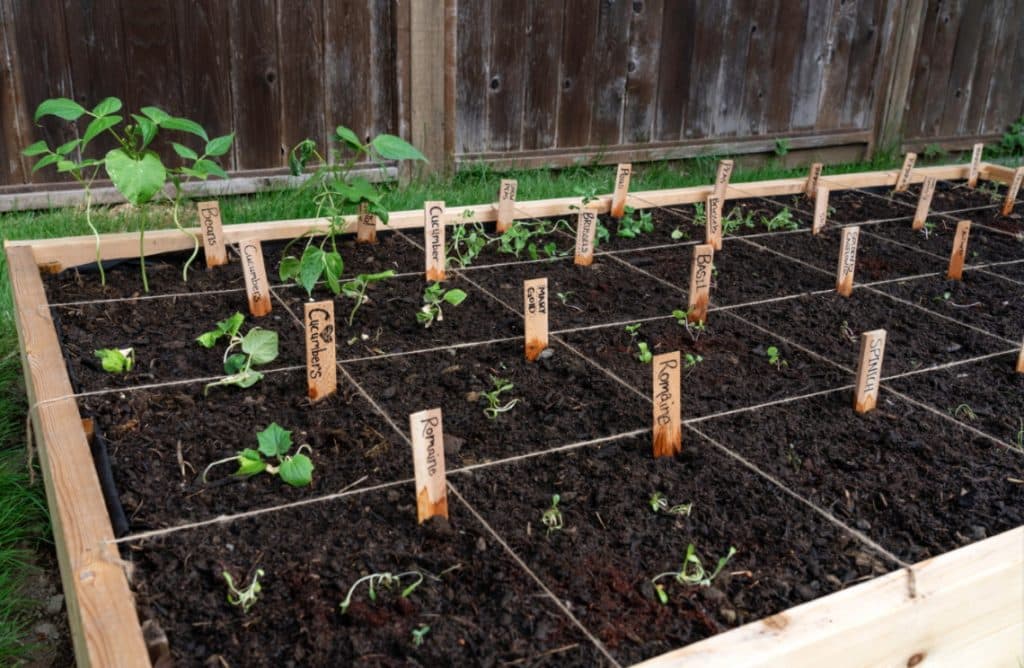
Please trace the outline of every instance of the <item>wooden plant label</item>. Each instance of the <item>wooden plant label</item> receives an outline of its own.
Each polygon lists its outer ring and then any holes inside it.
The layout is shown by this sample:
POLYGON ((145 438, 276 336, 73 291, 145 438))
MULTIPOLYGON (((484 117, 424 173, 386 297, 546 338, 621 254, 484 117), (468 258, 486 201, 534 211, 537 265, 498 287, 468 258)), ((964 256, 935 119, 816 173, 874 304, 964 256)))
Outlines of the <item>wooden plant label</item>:
POLYGON ((720 199, 720 205, 724 202, 727 190, 734 164, 733 160, 720 160, 717 169, 714 190, 714 194, 720 199))
POLYGON ((817 192, 818 184, 823 168, 823 163, 818 162, 811 165, 805 187, 805 196, 809 198, 814 198, 817 192))
POLYGON ((334 301, 324 301, 304 304, 304 320, 306 339, 307 385, 309 398, 314 402, 327 397, 337 390, 336 341, 334 310, 334 301))
POLYGON ((445 203, 441 201, 429 201, 424 203, 424 240, 426 267, 426 280, 431 281, 442 281, 446 279, 445 270, 445 203))
POLYGON ((972 188, 976 187, 978 181, 980 170, 980 164, 982 156, 984 144, 982 143, 976 143, 973 147, 968 179, 968 185, 972 188))
POLYGON ((511 226, 514 220, 514 214, 517 190, 517 180, 511 179, 502 179, 500 184, 499 195, 498 215, 496 227, 498 232, 504 232, 511 226))
POLYGON ((413 452, 418 522, 421 523, 434 516, 448 517, 447 497, 443 437, 442 413, 440 407, 410 414, 409 420, 413 452))
POLYGON ((593 260, 594 244, 598 220, 596 211, 585 206, 578 214, 578 219, 574 263, 578 265, 587 266, 592 264, 593 260))
POLYGON ((837 273, 836 291, 843 296, 848 297, 852 294, 858 242, 859 236, 859 227, 848 227, 843 230, 841 241, 837 273))
POLYGON ((962 280, 963 268, 966 257, 967 247, 971 221, 967 220, 960 220, 957 225, 954 241, 947 273, 947 278, 958 280, 962 280))
POLYGON ((1022 347, 1017 360, 1016 371, 1019 373, 1024 373, 1024 342, 1022 342, 1022 347))
POLYGON ((886 337, 886 330, 881 329, 862 333, 861 338, 861 348, 856 383, 854 407, 856 412, 863 414, 875 408, 879 391, 881 374, 886 337))
POLYGON ((618 219, 623 217, 631 176, 631 163, 619 163, 617 170, 614 191, 611 208, 611 217, 618 219))
POLYGON ((705 322, 707 315, 714 250, 711 244, 695 245, 692 261, 688 305, 688 314, 687 321, 692 322, 705 322))
POLYGON ((815 204, 814 217, 812 225, 812 234, 817 235, 826 226, 829 202, 829 190, 827 186, 822 185, 817 188, 815 196, 815 204))
POLYGON ((910 183, 911 174, 916 161, 916 153, 908 152, 905 157, 905 159, 899 173, 894 190, 896 192, 902 192, 906 191, 910 183))
POLYGON ((1002 216, 1009 216, 1013 210, 1021 185, 1024 180, 1024 165, 1016 169, 1005 199, 1001 212, 1002 216))
POLYGON ((259 317, 268 315, 272 309, 271 300, 260 240, 244 240, 239 242, 240 253, 242 258, 245 284, 247 292, 250 313, 254 316, 259 317))
POLYGON ((653 454, 655 458, 677 455, 681 450, 681 438, 682 434, 680 393, 681 389, 680 378, 681 356, 679 350, 654 356, 652 364, 653 382, 653 454))
POLYGON ((710 194, 707 198, 705 206, 706 230, 706 244, 710 244, 715 250, 721 250, 722 246, 722 229, 721 225, 722 201, 716 194, 710 194))
POLYGON ((548 334, 549 330, 548 317, 548 278, 539 278, 524 281, 525 347, 525 356, 528 361, 535 361, 543 350, 548 347, 548 334))
POLYGON ((377 220, 377 216, 369 212, 365 204, 361 204, 358 211, 357 218, 357 243, 377 243, 376 226, 377 220))
POLYGON ((937 178, 930 176, 926 176, 923 182, 920 195, 912 225, 912 230, 919 230, 923 229, 928 215, 930 211, 930 207, 936 186, 937 178))
POLYGON ((208 268, 227 264, 228 260, 220 210, 218 201, 207 201, 197 203, 197 209, 204 248, 206 263, 208 268))

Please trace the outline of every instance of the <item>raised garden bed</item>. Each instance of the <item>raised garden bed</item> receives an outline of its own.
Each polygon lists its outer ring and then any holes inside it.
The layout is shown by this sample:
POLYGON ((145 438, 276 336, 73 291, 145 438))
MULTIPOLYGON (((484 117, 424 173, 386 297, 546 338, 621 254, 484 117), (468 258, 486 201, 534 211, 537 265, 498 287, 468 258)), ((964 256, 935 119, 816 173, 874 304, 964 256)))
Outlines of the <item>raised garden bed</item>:
MULTIPOLYGON (((618 238, 608 196, 594 202, 611 234, 589 267, 572 263, 575 199, 518 203, 517 218, 549 226, 536 257, 486 250, 445 282, 470 296, 428 329, 415 321, 424 286, 422 212, 397 212, 377 245, 342 243, 347 274, 394 269, 399 275, 375 286, 351 326, 344 321, 352 302, 337 297, 338 394, 312 404, 306 395, 302 289, 273 281, 286 240, 325 223, 310 221, 226 226, 229 241, 262 238, 274 302, 271 315, 246 321, 278 332, 280 354, 253 388, 203 387, 222 373, 221 349, 200 349, 193 339, 247 304, 238 261, 179 281, 186 239, 178 232, 147 234, 152 293, 142 296, 131 258, 137 239, 121 234, 103 239, 104 258, 126 260, 108 271, 106 289, 84 267, 94 252, 91 238, 7 244, 32 419, 48 490, 78 661, 84 665, 147 665, 151 658, 141 628, 165 632, 168 644, 149 643, 181 665, 406 665, 682 665, 832 665, 997 663, 1016 660, 1024 618, 1019 592, 1024 585, 1024 375, 1015 370, 1024 331, 1024 250, 1017 213, 1004 218, 960 184, 965 166, 914 170, 940 179, 941 206, 926 234, 910 230, 914 197, 889 193, 896 172, 825 176, 835 210, 822 234, 810 234, 813 207, 797 179, 730 186, 724 212, 739 221, 716 255, 707 325, 699 330, 671 313, 688 305, 689 268, 709 187, 632 194, 630 206, 652 210, 654 232, 618 238), (439 405, 443 410, 450 517, 418 524, 407 416, 439 405), (294 489, 272 476, 233 479, 231 464, 202 475, 209 464, 255 444, 256 433, 275 421, 312 449, 313 484, 294 489), (678 350, 683 354, 683 450, 675 457, 651 458, 651 367, 637 359, 640 341, 654 354, 678 350), (879 406, 863 416, 851 409, 860 332, 888 330, 879 406), (523 281, 549 279, 551 341, 547 354, 532 364, 523 358, 523 281), (407 598, 387 589, 372 601, 361 588, 346 612, 338 607, 355 581, 372 573, 421 573, 423 581, 407 598), (840 227, 861 224, 855 291, 848 299, 834 292, 840 227), (708 587, 652 578, 678 569, 690 544, 707 568, 737 549, 708 587), (964 281, 945 279, 953 222, 973 220, 964 281), (125 376, 103 372, 94 349, 132 345, 139 364, 125 376), (259 600, 248 612, 229 603, 223 572, 246 584, 262 569, 259 600), (482 409, 495 375, 511 382, 515 406, 491 420, 482 409), (559 527, 543 519, 558 494, 559 527), (786 209, 793 223, 769 223, 786 209), (93 449, 80 424, 90 420, 93 449)), ((493 206, 451 210, 451 224, 474 224, 493 235, 493 206)), ((987 199, 1008 179, 1007 169, 984 166, 987 199)))

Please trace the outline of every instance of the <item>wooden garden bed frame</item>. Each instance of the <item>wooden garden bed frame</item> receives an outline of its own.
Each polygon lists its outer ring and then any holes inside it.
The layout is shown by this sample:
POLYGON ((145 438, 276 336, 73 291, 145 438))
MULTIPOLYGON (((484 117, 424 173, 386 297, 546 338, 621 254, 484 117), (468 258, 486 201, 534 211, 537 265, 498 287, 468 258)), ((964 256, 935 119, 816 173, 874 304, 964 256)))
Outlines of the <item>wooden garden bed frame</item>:
MULTIPOLYGON (((878 666, 951 665, 1017 666, 1024 649, 1019 642, 1024 635, 1024 526, 1015 529, 663 655, 641 664, 653 668, 688 665, 713 666, 878 666)), ((150 666, 130 587, 115 546, 108 544, 114 537, 39 272, 95 262, 95 240, 91 235, 57 239, 5 242, 32 428, 44 479, 77 662, 82 667, 150 666)), ((231 244, 243 239, 291 239, 312 229, 325 229, 326 218, 225 225, 226 238, 231 244)), ((712 186, 632 193, 627 204, 639 209, 704 201, 712 186)), ((806 179, 796 178, 738 184, 727 191, 727 199, 803 193, 806 179)), ((821 183, 835 189, 895 185, 898 170, 821 177, 821 183)), ((150 231, 145 238, 146 256, 192 248, 192 242, 177 230, 150 231)), ((103 235, 101 251, 105 260, 138 257, 138 236, 133 233, 103 235)), ((522 218, 567 215, 578 197, 516 203, 522 218)), ((915 168, 910 182, 919 183, 927 176, 951 180, 967 178, 968 165, 915 168)), ((495 204, 449 208, 449 224, 458 224, 468 209, 476 221, 496 220, 495 204)), ((394 212, 386 229, 421 228, 423 211, 394 212)), ((1009 184, 1012 169, 983 163, 980 177, 1009 184)), ((602 213, 610 210, 610 194, 593 203, 602 213)), ((347 230, 355 231, 355 218, 349 217, 347 230)))

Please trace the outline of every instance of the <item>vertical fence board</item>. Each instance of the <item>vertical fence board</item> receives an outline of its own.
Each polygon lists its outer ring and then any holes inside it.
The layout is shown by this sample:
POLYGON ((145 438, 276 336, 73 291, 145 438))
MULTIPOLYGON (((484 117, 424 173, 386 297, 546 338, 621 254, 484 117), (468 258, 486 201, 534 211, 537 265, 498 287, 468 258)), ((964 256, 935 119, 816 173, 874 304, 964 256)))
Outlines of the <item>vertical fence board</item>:
POLYGON ((31 142, 27 142, 29 122, 24 116, 19 78, 20 73, 16 65, 18 58, 13 11, 10 5, 10 0, 0 0, 0 72, 0 167, 0 184, 8 181, 16 183, 26 181, 29 177, 31 167, 28 160, 20 155, 20 151, 31 142))
POLYGON ((695 25, 696 9, 694 0, 670 0, 664 4, 661 33, 655 115, 652 139, 659 141, 676 140, 680 138, 691 87, 691 65, 700 37, 695 25))
POLYGON ((940 136, 946 136, 956 133, 968 109, 974 74, 980 53, 980 40, 986 25, 990 25, 993 6, 990 1, 967 8, 957 28, 955 46, 952 50, 952 61, 947 85, 945 89, 943 112, 938 122, 938 132, 940 136))
POLYGON ((821 77, 822 83, 817 103, 817 113, 813 126, 820 130, 837 127, 840 113, 840 104, 836 104, 837 96, 841 101, 845 96, 845 89, 848 71, 852 33, 856 25, 856 6, 852 3, 834 2, 828 24, 827 41, 824 47, 825 63, 821 77))
MULTIPOLYGON (((395 5, 391 0, 372 0, 371 5, 370 46, 372 54, 369 76, 373 103, 373 111, 372 126, 374 134, 385 132, 392 134, 400 134, 396 119, 397 113, 397 45, 394 35, 394 26, 396 18, 395 5)), ((333 127, 328 117, 327 122, 328 131, 333 127)))
POLYGON ((369 34, 371 22, 370 8, 366 0, 326 0, 324 15, 325 39, 325 52, 324 85, 326 92, 327 128, 332 129, 337 125, 345 125, 354 131, 360 138, 365 139, 373 130, 373 100, 369 76, 371 57, 369 34))
POLYGON ((525 70, 522 139, 522 149, 527 150, 548 148, 555 145, 560 64, 561 44, 565 14, 563 0, 529 0, 530 28, 527 50, 527 66, 525 70))
POLYGON ((529 23, 529 6, 519 0, 496 0, 492 3, 491 42, 489 58, 488 76, 484 96, 486 100, 488 125, 487 142, 488 150, 513 151, 520 148, 522 131, 526 59, 521 50, 529 23))
POLYGON ((253 2, 245 0, 232 0, 230 13, 231 39, 232 96, 234 101, 234 122, 237 129, 236 141, 245 148, 239 155, 238 168, 253 169, 281 166, 285 161, 280 143, 282 127, 276 17, 276 0, 253 2))
POLYGON ((579 147, 588 146, 594 98, 594 73, 592 57, 596 47, 596 30, 598 15, 596 4, 589 0, 566 0, 566 15, 572 19, 564 24, 561 59, 562 65, 559 92, 557 143, 559 147, 579 147))
POLYGON ((607 146, 621 143, 621 122, 628 64, 632 7, 633 2, 600 2, 598 12, 596 42, 591 65, 595 82, 592 97, 592 117, 588 144, 592 146, 607 146))
POLYGON ((665 0, 648 0, 632 3, 631 23, 626 67, 627 71, 624 95, 621 141, 627 144, 651 141, 655 107, 658 71, 658 54, 662 51, 661 36, 661 26, 665 0))
POLYGON ((721 43, 724 48, 718 59, 718 67, 712 90, 711 123, 707 136, 733 137, 748 134, 740 131, 745 91, 748 86, 756 87, 756 83, 750 80, 751 75, 758 76, 746 70, 751 41, 754 34, 751 30, 752 20, 757 14, 757 5, 765 6, 767 1, 758 3, 751 0, 734 0, 728 7, 725 14, 719 17, 719 22, 723 30, 721 43))
POLYGON ((743 71, 739 75, 740 85, 742 92, 742 101, 740 106, 736 135, 761 135, 765 133, 766 123, 766 104, 771 95, 778 92, 769 90, 772 72, 766 64, 771 62, 774 49, 781 40, 776 40, 773 30, 776 18, 780 13, 780 0, 765 0, 754 5, 747 30, 749 35, 749 44, 743 71))
POLYGON ((851 37, 846 80, 837 124, 841 129, 866 127, 870 121, 875 98, 883 93, 876 89, 881 79, 874 76, 890 64, 880 60, 882 52, 882 43, 881 36, 885 27, 886 3, 879 0, 874 0, 859 4, 854 30, 851 37))
POLYGON ((487 108, 485 94, 489 80, 489 65, 491 34, 491 2, 464 2, 459 4, 457 27, 457 61, 459 70, 456 94, 457 114, 457 133, 456 148, 458 153, 471 153, 486 151, 487 124, 487 108))
POLYGON ((830 38, 834 5, 838 5, 837 1, 811 0, 804 6, 805 21, 797 67, 796 86, 792 89, 793 99, 790 123, 791 130, 806 130, 815 127, 818 112, 820 95, 823 85, 824 64, 829 57, 828 42, 830 38))
POLYGON ((698 3, 694 24, 690 29, 694 45, 690 77, 680 137, 686 139, 698 139, 708 137, 711 131, 712 116, 718 104, 716 97, 721 54, 727 14, 730 8, 727 4, 711 3, 698 3))
POLYGON ((345 119, 331 120, 333 108, 326 107, 324 63, 329 61, 325 56, 324 0, 290 0, 278 6, 278 26, 280 61, 280 93, 282 122, 280 144, 287 152, 298 142, 308 137, 316 141, 322 149, 330 131, 337 123, 345 123, 345 119))
POLYGON ((778 9, 773 26, 764 26, 763 30, 771 30, 772 50, 764 110, 765 119, 763 125, 767 133, 781 133, 789 130, 800 52, 800 44, 806 29, 805 15, 802 9, 794 3, 785 1, 778 9))

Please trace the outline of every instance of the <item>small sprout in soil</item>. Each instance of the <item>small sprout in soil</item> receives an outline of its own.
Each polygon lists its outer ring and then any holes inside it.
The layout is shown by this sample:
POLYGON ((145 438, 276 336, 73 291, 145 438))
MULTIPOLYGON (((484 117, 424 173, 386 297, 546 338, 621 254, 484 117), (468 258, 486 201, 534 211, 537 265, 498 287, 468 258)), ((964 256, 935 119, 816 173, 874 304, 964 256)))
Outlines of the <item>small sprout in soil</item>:
POLYGON ((674 228, 670 235, 672 240, 689 239, 689 232, 680 226, 675 228, 674 228))
POLYGON ((789 464, 795 472, 799 471, 802 465, 803 460, 796 452, 794 445, 790 443, 786 452, 786 457, 789 464))
POLYGON ((685 310, 677 309, 672 311, 672 315, 676 320, 679 325, 685 327, 693 342, 696 342, 706 330, 706 325, 704 321, 690 322, 689 319, 690 310, 685 310))
POLYGON ((853 331, 845 319, 841 324, 841 335, 847 340, 854 343, 858 342, 858 337, 853 331))
POLYGON ((638 340, 638 331, 641 327, 641 323, 635 323, 624 327, 625 331, 630 334, 631 342, 635 344, 637 348, 636 359, 646 364, 652 362, 653 358, 653 354, 646 342, 638 340))
POLYGON ((258 581, 259 578, 265 576, 264 569, 256 569, 252 582, 246 587, 240 590, 236 587, 231 576, 227 571, 223 571, 222 575, 227 584, 228 588, 227 600, 232 605, 241 607, 244 613, 248 613, 251 608, 257 603, 257 596, 261 591, 262 587, 258 581))
POLYGON ((1018 418, 1019 424, 1019 429, 1016 434, 1016 438, 1015 449, 1020 452, 1024 453, 1024 418, 1018 418))
POLYGON ((635 238, 642 234, 653 232, 654 226, 652 218, 652 214, 648 211, 636 210, 626 205, 624 217, 619 221, 618 228, 616 233, 618 237, 627 238, 635 238))
POLYGON ((292 432, 284 429, 274 422, 265 429, 257 433, 258 449, 245 448, 235 456, 213 462, 207 466, 202 475, 202 481, 206 483, 209 470, 222 463, 237 462, 239 467, 234 475, 240 477, 250 477, 263 472, 278 476, 287 484, 294 487, 304 487, 311 483, 314 466, 310 458, 303 451, 313 452, 308 444, 301 444, 294 455, 287 455, 293 444, 291 436, 292 432), (276 460, 277 464, 271 463, 270 458, 276 460))
POLYGON ((423 645, 426 635, 430 632, 431 628, 429 625, 421 624, 416 629, 411 630, 412 642, 414 647, 419 647, 423 645))
POLYGON ((661 573, 651 580, 654 585, 661 604, 668 604, 669 598, 663 585, 659 584, 657 580, 670 577, 680 584, 687 585, 696 585, 708 587, 719 574, 724 567, 735 554, 737 550, 730 545, 728 554, 718 560, 716 568, 710 574, 706 571, 700 558, 696 553, 694 546, 691 542, 688 546, 680 571, 661 573))
POLYGON ((553 494, 551 506, 543 512, 541 521, 547 528, 548 535, 563 528, 563 516, 558 507, 560 496, 559 494, 553 494))
POLYGON ((704 358, 700 355, 695 355, 691 353, 686 353, 684 357, 684 364, 685 368, 692 368, 703 361, 704 358))
POLYGON ((926 239, 928 239, 930 235, 934 230, 936 226, 935 222, 927 221, 923 224, 922 231, 926 239))
POLYGON ((260 380, 263 376, 261 372, 251 369, 255 365, 266 365, 278 357, 278 334, 255 326, 244 336, 240 336, 239 332, 245 317, 237 312, 229 318, 218 323, 215 329, 201 334, 196 340, 203 347, 212 348, 221 337, 228 336, 229 342, 224 354, 224 367, 227 377, 205 385, 204 396, 212 386, 233 385, 242 388, 248 388, 260 380), (232 353, 237 347, 241 348, 241 353, 232 353))
POLYGON ((354 299, 355 303, 349 315, 347 322, 350 327, 352 326, 356 312, 364 304, 370 301, 365 293, 370 283, 383 281, 396 275, 393 269, 385 271, 371 274, 361 274, 341 285, 341 293, 347 297, 354 299))
POLYGON ((769 231, 786 230, 795 230, 799 229, 799 222, 793 218, 792 214, 788 208, 785 208, 769 219, 763 216, 761 221, 769 231))
POLYGON ((491 375, 493 390, 481 393, 481 399, 485 399, 488 403, 488 407, 484 408, 484 413, 489 419, 494 420, 502 413, 510 411, 518 402, 518 398, 513 399, 507 403, 502 405, 499 395, 504 392, 512 390, 514 386, 511 382, 491 375))
POLYGON ((744 228, 753 229, 755 225, 753 212, 745 212, 738 206, 732 209, 728 215, 723 218, 722 223, 722 232, 725 234, 731 234, 737 230, 744 228))
POLYGON ((769 346, 765 352, 768 358, 769 363, 779 369, 783 367, 788 366, 788 362, 782 358, 779 349, 775 346, 769 346))
POLYGON ((651 496, 649 500, 649 504, 653 512, 657 513, 659 512, 671 515, 690 516, 693 503, 670 505, 663 493, 655 491, 651 496))
POLYGON ((424 304, 416 314, 417 321, 423 324, 425 328, 429 328, 435 321, 439 322, 443 320, 442 303, 446 302, 452 306, 457 306, 465 300, 468 294, 457 288, 444 289, 440 283, 436 282, 424 289, 423 300, 424 304))
POLYGON ((100 349, 95 351, 95 356, 100 359, 102 368, 109 373, 115 374, 126 373, 133 369, 135 362, 134 348, 129 347, 121 349, 100 349))
POLYGON ((567 305, 568 301, 575 293, 571 291, 567 292, 559 292, 555 294, 559 300, 563 305, 567 305))
POLYGON ((706 220, 705 205, 702 201, 694 204, 694 209, 695 211, 693 223, 694 227, 701 227, 706 225, 706 220))
MULTIPOLYGON (((487 234, 483 225, 478 222, 453 226, 450 240, 448 244, 446 254, 449 266, 462 268, 471 265, 488 244, 495 240, 487 234)), ((466 210, 464 214, 472 215, 472 210, 466 210)))
POLYGON ((341 613, 345 615, 352 602, 352 597, 359 585, 364 582, 368 582, 368 598, 375 603, 377 599, 377 589, 389 589, 400 584, 404 578, 413 581, 401 591, 401 598, 408 598, 424 580, 423 574, 418 571, 409 571, 404 573, 393 574, 389 572, 371 574, 358 579, 351 587, 346 597, 340 604, 341 613))
POLYGON ((951 414, 956 418, 964 418, 968 420, 973 421, 977 419, 977 416, 971 407, 967 403, 962 403, 950 410, 951 414))

